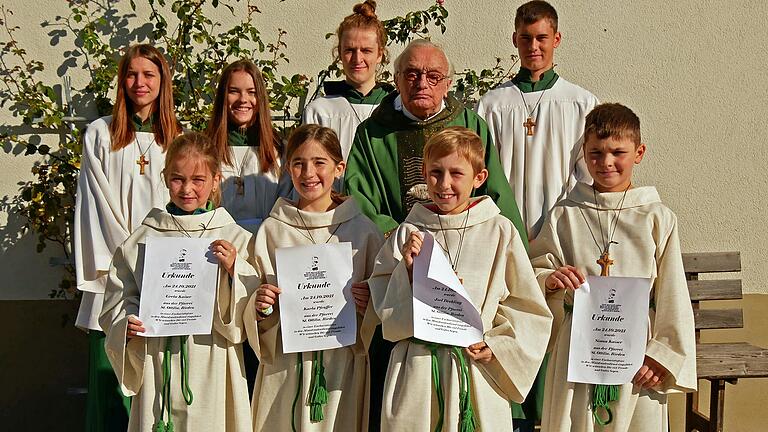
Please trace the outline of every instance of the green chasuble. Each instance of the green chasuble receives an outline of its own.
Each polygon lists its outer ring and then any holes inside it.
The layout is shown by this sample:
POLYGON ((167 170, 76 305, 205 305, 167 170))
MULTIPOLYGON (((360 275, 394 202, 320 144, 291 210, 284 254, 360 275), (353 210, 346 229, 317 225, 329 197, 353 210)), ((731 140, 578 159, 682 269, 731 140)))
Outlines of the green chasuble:
POLYGON ((356 199, 364 214, 373 220, 382 232, 387 233, 398 227, 405 219, 414 203, 429 201, 422 172, 422 157, 424 144, 435 133, 449 126, 464 126, 476 132, 484 142, 486 152, 485 161, 489 174, 487 181, 475 192, 475 196, 488 195, 494 200, 504 216, 511 220, 527 245, 527 236, 512 192, 500 164, 497 150, 494 145, 485 121, 472 111, 466 108, 456 99, 450 96, 446 100, 446 108, 428 121, 413 121, 393 107, 398 93, 392 93, 385 98, 371 116, 358 127, 348 159, 345 177, 346 191, 356 199))

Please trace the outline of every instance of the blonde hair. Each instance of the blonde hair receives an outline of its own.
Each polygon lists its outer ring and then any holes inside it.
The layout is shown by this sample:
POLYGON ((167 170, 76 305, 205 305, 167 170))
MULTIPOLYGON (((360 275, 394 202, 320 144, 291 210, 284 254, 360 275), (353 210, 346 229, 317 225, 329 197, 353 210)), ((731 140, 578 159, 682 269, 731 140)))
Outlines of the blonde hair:
POLYGON ((473 131, 465 127, 457 126, 453 126, 444 129, 429 138, 423 150, 423 162, 425 166, 429 161, 455 153, 469 162, 473 169, 474 175, 485 169, 485 150, 481 138, 473 131))
POLYGON ((160 74, 160 85, 158 98, 154 101, 151 115, 159 112, 159 121, 154 126, 155 141, 165 150, 173 139, 183 131, 176 118, 173 98, 172 75, 165 57, 155 48, 148 44, 137 44, 129 47, 118 64, 117 83, 117 94, 112 113, 112 119, 109 127, 112 151, 118 150, 130 144, 135 139, 135 131, 132 116, 135 112, 132 101, 126 95, 125 83, 131 61, 135 58, 140 57, 145 58, 157 66, 160 74))
MULTIPOLYGON (((171 165, 176 160, 194 156, 202 159, 213 177, 221 173, 221 162, 220 153, 209 137, 202 133, 198 132, 190 132, 182 135, 173 140, 166 152, 165 164, 163 174, 167 184, 171 165)), ((212 190, 209 200, 213 202, 215 206, 219 206, 221 197, 220 187, 216 187, 212 190)))

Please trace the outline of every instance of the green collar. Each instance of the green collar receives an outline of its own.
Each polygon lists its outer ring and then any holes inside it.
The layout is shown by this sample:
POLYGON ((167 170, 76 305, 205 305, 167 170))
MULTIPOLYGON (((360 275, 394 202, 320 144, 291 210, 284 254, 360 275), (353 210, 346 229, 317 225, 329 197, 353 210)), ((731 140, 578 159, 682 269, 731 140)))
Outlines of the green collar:
POLYGON ((229 127, 228 134, 228 144, 231 146, 259 146, 259 133, 258 126, 254 124, 246 129, 237 127, 229 127))
POLYGON ((145 121, 142 121, 138 115, 134 114, 131 119, 133 123, 135 132, 153 132, 153 126, 156 120, 154 114, 149 116, 145 121))
POLYGON ((191 212, 188 212, 180 208, 173 202, 169 202, 166 206, 166 210, 171 214, 177 216, 193 215, 197 215, 202 214, 215 209, 213 202, 209 200, 204 208, 198 208, 191 212))
POLYGON ((394 101, 400 93, 394 92, 384 98, 378 108, 376 108, 371 116, 372 121, 376 121, 378 123, 394 130, 408 130, 430 128, 438 130, 444 128, 447 123, 451 121, 464 112, 465 106, 453 96, 449 94, 445 99, 445 108, 435 116, 425 121, 417 121, 406 117, 404 113, 394 108, 394 101))
POLYGON ((348 100, 350 104, 358 104, 377 105, 382 101, 385 96, 393 91, 394 87, 387 83, 377 83, 369 93, 364 95, 345 81, 327 81, 323 83, 323 91, 326 96, 341 96, 348 100))
POLYGON ((549 89, 553 87, 559 77, 553 68, 542 74, 539 80, 534 83, 531 79, 531 72, 527 69, 521 67, 519 71, 511 81, 523 92, 526 93, 540 91, 549 89))

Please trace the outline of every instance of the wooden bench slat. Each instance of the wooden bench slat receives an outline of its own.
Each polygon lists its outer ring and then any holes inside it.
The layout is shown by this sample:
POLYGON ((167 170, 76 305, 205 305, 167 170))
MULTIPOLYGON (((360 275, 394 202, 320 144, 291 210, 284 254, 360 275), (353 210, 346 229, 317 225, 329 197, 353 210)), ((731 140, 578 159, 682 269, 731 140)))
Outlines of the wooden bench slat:
POLYGON ((751 378, 768 377, 768 349, 761 348, 747 343, 704 343, 697 345, 697 377, 704 379, 728 379, 751 378))
POLYGON ((741 271, 741 267, 740 252, 706 252, 702 253, 683 253, 683 262, 686 273, 700 273, 723 272, 737 272, 741 271))
POLYGON ((742 309, 698 309, 694 311, 695 327, 697 330, 706 329, 716 329, 739 328, 743 328, 743 313, 742 309))
POLYGON ((737 278, 732 280, 688 280, 688 286, 691 301, 712 300, 729 300, 742 298, 742 281, 737 278))

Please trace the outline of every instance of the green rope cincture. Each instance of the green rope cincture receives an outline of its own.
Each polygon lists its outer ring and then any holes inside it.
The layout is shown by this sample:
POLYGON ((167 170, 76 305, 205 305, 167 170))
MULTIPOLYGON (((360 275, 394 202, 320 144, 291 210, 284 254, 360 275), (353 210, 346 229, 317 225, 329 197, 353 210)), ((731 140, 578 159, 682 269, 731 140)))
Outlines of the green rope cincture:
POLYGON ((298 400, 300 398, 302 385, 303 381, 303 355, 300 351, 297 355, 297 360, 296 369, 298 380, 297 387, 295 396, 292 405, 291 418, 291 422, 292 432, 297 432, 295 420, 295 413, 298 400))
POLYGON ((309 391, 308 404, 310 407, 310 422, 319 422, 324 419, 323 408, 327 403, 328 399, 328 394, 325 376, 324 377, 323 351, 316 351, 313 353, 312 368, 312 377, 309 391))
POLYGON ((440 367, 438 355, 438 348, 450 348, 452 353, 456 358, 459 364, 459 382, 460 432, 474 432, 477 426, 472 405, 469 364, 464 355, 463 349, 459 347, 446 345, 423 341, 415 338, 410 338, 409 341, 423 346, 429 350, 431 359, 432 378, 438 404, 438 418, 433 432, 438 432, 442 431, 444 421, 445 401, 444 393, 440 379, 440 367))
POLYGON ((596 384, 594 388, 592 400, 592 411, 593 417, 596 423, 602 426, 609 425, 613 419, 612 411, 609 406, 610 403, 619 399, 620 389, 619 385, 610 385, 596 384), (598 412, 601 407, 607 414, 607 419, 603 419, 598 412))
MULTIPOLYGON (((162 398, 160 419, 154 424, 153 432, 174 432, 175 428, 172 418, 172 407, 171 388, 170 384, 172 368, 171 367, 172 345, 173 337, 167 337, 165 346, 162 366, 163 370, 163 380, 161 398, 162 398), (167 422, 163 421, 167 413, 167 422)), ((181 384, 181 390, 187 405, 191 405, 193 401, 193 394, 189 386, 188 378, 189 376, 188 366, 189 362, 188 357, 187 336, 179 337, 181 354, 180 365, 182 377, 181 384)))

